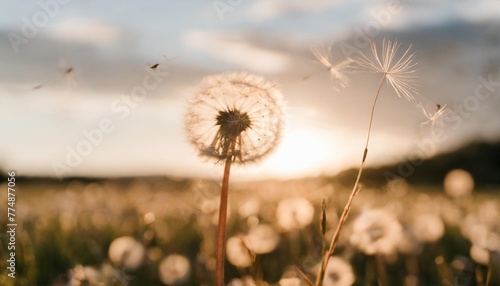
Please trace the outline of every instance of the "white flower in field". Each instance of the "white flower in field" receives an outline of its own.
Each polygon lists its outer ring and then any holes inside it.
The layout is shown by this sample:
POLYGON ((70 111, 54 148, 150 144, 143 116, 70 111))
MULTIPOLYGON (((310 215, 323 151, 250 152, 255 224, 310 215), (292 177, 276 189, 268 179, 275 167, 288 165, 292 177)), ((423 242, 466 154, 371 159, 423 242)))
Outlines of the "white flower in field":
POLYGON ((334 83, 335 89, 339 90, 340 88, 344 88, 349 84, 349 80, 345 73, 350 66, 353 62, 352 58, 348 58, 341 62, 335 65, 332 64, 331 53, 331 45, 326 48, 316 47, 312 47, 311 50, 317 60, 327 68, 334 83))
POLYGON ((280 279, 279 283, 277 284, 280 286, 302 286, 303 284, 302 280, 299 278, 294 277, 292 278, 284 278, 280 279))
POLYGON ((484 265, 488 265, 490 261, 490 251, 487 249, 483 247, 474 244, 471 246, 470 253, 470 257, 477 263, 484 265))
POLYGON ((352 267, 350 264, 343 259, 339 257, 332 256, 330 257, 327 265, 325 271, 323 282, 322 286, 349 286, 355 283, 355 278, 352 267))
POLYGON ((191 267, 188 259, 181 255, 175 254, 171 254, 162 260, 159 266, 159 276, 161 281, 166 284, 171 285, 182 285, 189 277, 191 271, 191 267))
POLYGON ((249 276, 245 276, 240 279, 236 278, 231 280, 228 285, 229 286, 256 286, 256 284, 254 280, 249 276))
POLYGON ((454 169, 448 173, 445 177, 444 182, 444 188, 446 193, 454 198, 461 197, 468 195, 473 191, 474 187, 474 180, 470 173, 464 170, 460 169, 454 169))
POLYGON ((257 254, 263 254, 271 252, 276 249, 279 243, 280 239, 279 235, 273 227, 269 225, 261 224, 263 225, 258 225, 250 229, 249 233, 246 235, 245 239, 246 243, 250 250, 257 254))
POLYGON ((375 209, 362 212, 356 219, 353 224, 352 234, 349 242, 363 252, 370 255, 379 254, 390 254, 394 253, 399 241, 402 237, 402 226, 392 214, 382 209, 375 209))
POLYGON ((226 245, 226 256, 229 262, 235 266, 241 268, 245 268, 251 266, 254 260, 254 256, 249 248, 246 243, 244 238, 240 236, 235 236, 228 239, 226 245))
POLYGON ((307 200, 303 198, 288 198, 290 199, 285 199, 280 202, 276 210, 276 214, 277 222, 280 228, 285 231, 288 231, 296 229, 300 229, 310 224, 312 221, 314 214, 314 209, 311 203, 307 200))
POLYGON ((415 237, 422 242, 434 242, 438 240, 443 236, 444 232, 444 224, 441 218, 436 215, 430 214, 417 214, 413 219, 412 227, 414 232, 415 237))
POLYGON ((265 81, 262 77, 244 73, 224 73, 205 77, 196 96, 190 103, 186 116, 186 127, 189 141, 197 147, 200 156, 218 162, 222 162, 228 158, 237 163, 248 163, 258 161, 274 150, 280 138, 283 122, 284 112, 281 92, 275 83, 265 81))
POLYGON ((399 59, 395 59, 398 50, 400 46, 399 42, 386 41, 384 38, 382 45, 382 53, 379 55, 376 44, 372 41, 371 45, 372 57, 369 57, 362 53, 355 60, 360 66, 362 70, 376 72, 384 74, 385 78, 397 93, 398 97, 403 97, 408 100, 412 100, 417 92, 416 87, 416 78, 413 74, 415 71, 414 53, 410 53, 411 46, 407 49, 399 59))
POLYGON ((99 271, 92 267, 88 266, 77 265, 72 269, 70 271, 70 280, 68 284, 70 286, 92 285, 96 285, 100 282, 101 278, 101 273, 100 275, 99 271))
POLYGON ((108 254, 110 259, 115 265, 124 267, 128 270, 134 270, 138 268, 143 264, 146 252, 144 246, 138 241, 132 237, 128 236, 123 236, 113 240, 109 247, 108 254))

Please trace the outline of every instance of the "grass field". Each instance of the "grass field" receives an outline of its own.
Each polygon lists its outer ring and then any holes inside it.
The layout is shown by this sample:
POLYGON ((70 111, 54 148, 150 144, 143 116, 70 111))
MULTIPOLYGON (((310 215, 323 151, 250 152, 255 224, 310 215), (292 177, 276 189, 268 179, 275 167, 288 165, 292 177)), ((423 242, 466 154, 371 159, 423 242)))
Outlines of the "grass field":
MULTIPOLYGON (((6 252, 2 252, 1 285, 213 285, 214 252, 219 186, 216 182, 204 180, 136 179, 131 180, 70 181, 61 183, 20 181, 17 186, 16 279, 7 279, 6 252)), ((335 255, 348 266, 327 271, 324 285, 350 285, 351 273, 354 285, 378 285, 377 281, 386 285, 482 285, 499 283, 500 220, 500 202, 497 189, 475 190, 472 195, 455 199, 448 196, 441 186, 415 187, 399 181, 379 189, 363 189, 355 201, 335 255)), ((331 235, 350 191, 327 179, 305 179, 290 181, 270 181, 250 183, 234 183, 230 192, 230 211, 227 237, 230 241, 227 246, 226 281, 232 285, 304 285, 298 278, 295 267, 299 268, 313 280, 322 252, 322 237, 319 224, 322 199, 326 199, 327 242, 331 235)), ((4 215, 1 220, 2 227, 7 224, 4 215)), ((2 249, 6 249, 6 240, 2 239, 2 249)), ((3 195, 1 205, 8 204, 3 195)))

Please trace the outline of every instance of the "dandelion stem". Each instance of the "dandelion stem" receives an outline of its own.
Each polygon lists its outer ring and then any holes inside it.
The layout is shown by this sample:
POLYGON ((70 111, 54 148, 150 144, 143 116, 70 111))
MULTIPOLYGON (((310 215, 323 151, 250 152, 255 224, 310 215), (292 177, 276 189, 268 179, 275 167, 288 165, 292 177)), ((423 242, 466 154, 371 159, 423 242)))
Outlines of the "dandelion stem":
POLYGON ((232 156, 228 156, 225 162, 224 172, 222 181, 220 202, 219 215, 217 234, 216 251, 216 273, 215 278, 216 282, 216 286, 224 286, 224 280, 225 240, 225 236, 227 220, 227 209, 228 199, 229 181, 230 169, 232 161, 232 156))
POLYGON ((322 285, 324 273, 330 257, 333 253, 336 247, 340 234, 340 232, 345 222, 350 211, 353 200, 356 195, 360 189, 359 183, 368 151, 368 147, 375 108, 376 104, 378 100, 383 83, 385 81, 387 74, 384 75, 380 83, 372 106, 368 130, 363 156, 358 172, 356 180, 353 188, 349 198, 345 206, 338 223, 334 234, 332 238, 328 252, 324 255, 323 259, 316 282, 316 286, 322 285))

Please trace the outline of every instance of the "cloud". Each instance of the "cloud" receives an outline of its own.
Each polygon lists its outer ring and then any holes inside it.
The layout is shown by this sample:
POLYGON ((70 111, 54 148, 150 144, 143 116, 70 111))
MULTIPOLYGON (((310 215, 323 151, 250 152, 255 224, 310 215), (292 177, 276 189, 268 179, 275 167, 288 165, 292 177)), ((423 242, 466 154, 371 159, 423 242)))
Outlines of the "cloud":
POLYGON ((339 2, 338 0, 299 1, 281 0, 276 0, 272 1, 259 1, 254 3, 247 11, 249 19, 262 20, 267 20, 272 19, 291 12, 308 12, 317 11, 326 8, 339 2))
POLYGON ((276 51, 257 46, 244 37, 238 35, 224 34, 219 32, 207 31, 201 31, 193 30, 187 32, 183 39, 186 45, 191 48, 201 50, 220 60, 226 61, 228 63, 238 65, 248 70, 266 73, 276 73, 284 71, 290 64, 291 60, 288 55, 281 52, 276 51))
POLYGON ((69 19, 57 22, 46 29, 50 36, 61 41, 78 43, 101 44, 111 44, 117 41, 120 37, 120 32, 117 28, 106 23, 90 19, 69 19))

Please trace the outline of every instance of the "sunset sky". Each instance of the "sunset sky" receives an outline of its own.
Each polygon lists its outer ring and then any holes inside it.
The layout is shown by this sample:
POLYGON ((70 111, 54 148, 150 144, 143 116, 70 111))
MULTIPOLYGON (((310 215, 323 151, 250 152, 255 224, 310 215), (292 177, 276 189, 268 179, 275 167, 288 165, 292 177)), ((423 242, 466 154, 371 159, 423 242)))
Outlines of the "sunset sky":
POLYGON ((411 102, 398 98, 388 85, 384 86, 376 109, 367 165, 382 165, 419 154, 430 156, 438 152, 451 150, 471 141, 492 141, 500 139, 500 6, 498 0, 384 1, 284 1, 87 1, 69 0, 15 1, 0 1, 0 168, 17 170, 18 174, 44 176, 109 176, 162 175, 214 177, 220 175, 220 169, 198 158, 184 133, 184 115, 186 106, 204 76, 229 71, 245 71, 260 75, 279 84, 287 104, 287 124, 281 145, 276 152, 261 164, 234 168, 235 179, 279 178, 332 174, 359 163, 363 152, 371 105, 382 75, 351 74, 349 86, 338 91, 326 68, 316 61, 309 48, 331 46, 333 63, 342 61, 352 48, 369 54, 369 40, 381 43, 383 38, 400 41, 402 50, 410 47, 416 54, 419 95, 411 102), (439 126, 421 125, 426 119, 420 104, 430 112, 445 104, 450 119, 439 126), (147 85, 148 93, 139 101, 130 96, 136 88, 147 85), (160 64, 156 70, 148 68, 155 63, 160 64), (80 147, 86 154, 75 155, 80 147))

